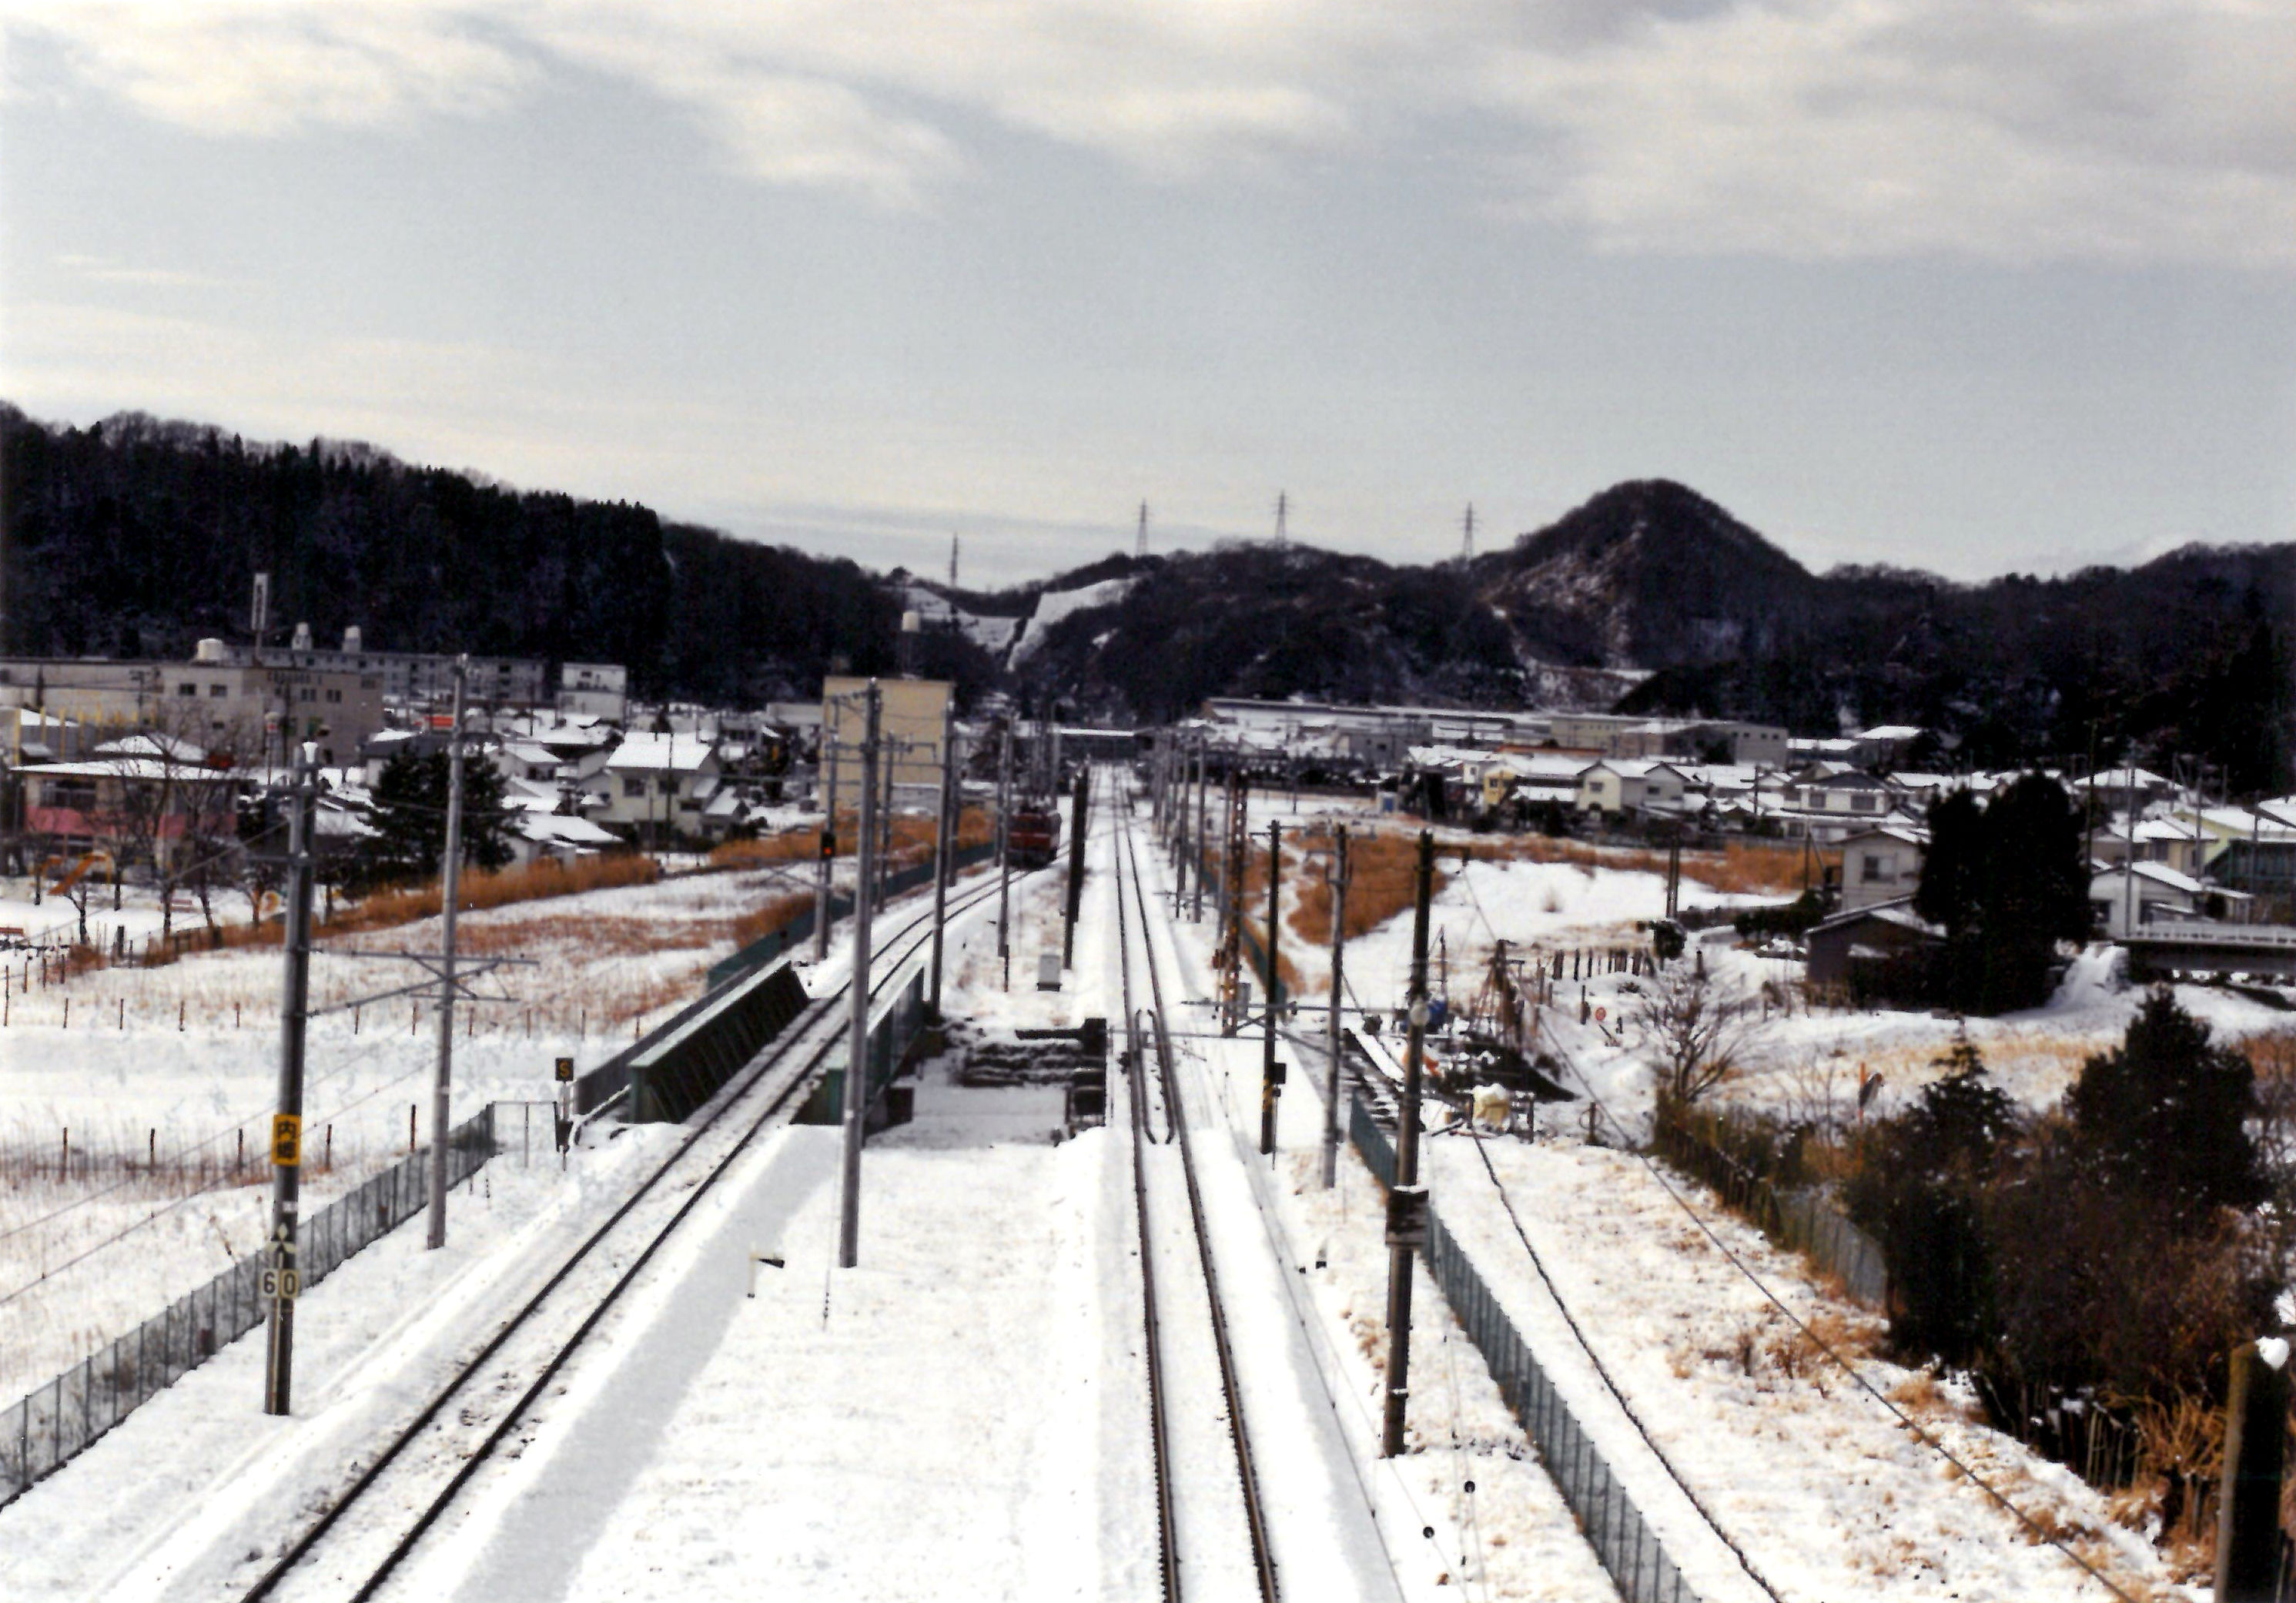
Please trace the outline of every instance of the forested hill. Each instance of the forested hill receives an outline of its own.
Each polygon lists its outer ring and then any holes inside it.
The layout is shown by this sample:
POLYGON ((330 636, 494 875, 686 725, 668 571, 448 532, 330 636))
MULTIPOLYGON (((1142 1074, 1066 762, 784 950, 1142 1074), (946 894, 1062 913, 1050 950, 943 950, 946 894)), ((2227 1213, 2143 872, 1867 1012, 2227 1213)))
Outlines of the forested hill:
MULTIPOLYGON (((2231 773, 2234 791, 2289 789, 2296 545, 2189 548, 2141 567, 1963 585, 1904 569, 1812 572, 1712 502, 1668 480, 1612 486, 1550 526, 1473 560, 1409 566, 1305 547, 1248 544, 1138 560, 1120 555, 1012 592, 946 596, 959 611, 1007 621, 1009 656, 981 649, 999 630, 927 629, 920 669, 1113 718, 1168 719, 1219 694, 1504 706, 1576 701, 1641 711, 1753 717, 1824 734, 1846 724, 1915 723, 1953 736, 1961 759, 1991 765, 2049 755, 2200 753, 2231 773)), ((0 404, 0 650, 45 654, 185 655, 202 634, 243 639, 252 573, 274 573, 274 624, 308 621, 323 643, 356 622, 372 646, 625 662, 642 694, 735 705, 814 693, 824 670, 890 671, 900 612, 932 585, 660 520, 646 507, 508 488, 348 444, 271 445, 130 413, 85 429, 49 427, 0 404)))
POLYGON ((354 623, 373 647, 624 662, 645 692, 732 704, 816 692, 821 675, 840 656, 862 671, 889 670, 898 605, 883 581, 853 563, 733 539, 707 529, 665 524, 647 507, 503 487, 455 471, 412 466, 365 446, 315 440, 307 446, 258 444, 211 429, 127 414, 85 429, 49 427, 0 407, 0 649, 25 654, 186 656, 201 635, 245 639, 253 573, 272 573, 274 626, 309 622, 316 642, 332 644, 354 623))

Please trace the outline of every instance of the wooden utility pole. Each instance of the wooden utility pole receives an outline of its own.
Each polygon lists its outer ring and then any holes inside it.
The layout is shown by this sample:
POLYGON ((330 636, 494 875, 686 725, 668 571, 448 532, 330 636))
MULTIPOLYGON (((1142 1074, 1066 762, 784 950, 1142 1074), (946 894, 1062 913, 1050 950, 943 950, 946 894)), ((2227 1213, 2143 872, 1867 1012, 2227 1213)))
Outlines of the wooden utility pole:
POLYGON ((448 1190, 454 1010, 456 990, 457 928, 463 779, 463 723, 469 658, 463 655, 455 662, 451 728, 448 739, 448 789, 444 849, 442 856, 442 954, 438 1021, 438 1047, 432 1100, 432 1149, 430 1157, 426 1247, 434 1250, 445 1246, 447 1202, 448 1190))
POLYGON ((1344 825, 1334 828, 1334 855, 1328 871, 1332 899, 1331 976, 1327 1034, 1328 1057, 1321 1166, 1321 1187, 1328 1190, 1335 1185, 1337 1152, 1341 1137, 1340 1107, 1344 986, 1342 963, 1345 942, 1346 899, 1349 878, 1348 838, 1344 825))
POLYGON ((295 765, 290 804, 282 1011, 282 1043, 276 1108, 272 1129, 273 1185, 271 1230, 262 1288, 269 1302, 264 1412, 283 1417, 291 1411, 294 1304, 300 1288, 297 1260, 299 1203, 300 1130, 304 1088, 313 871, 311 821, 315 751, 306 745, 295 765))
POLYGON ((1204 854, 1209 817, 1208 739, 1199 737, 1196 767, 1196 819, 1191 847, 1194 855, 1194 867, 1190 918, 1194 922, 1201 923, 1202 916, 1204 854))
POLYGON ((1276 1117, 1283 1071, 1276 1058, 1278 969, 1277 953, 1281 880, 1280 824, 1272 819, 1268 826, 1268 906, 1265 955, 1263 1062, 1263 1092, 1259 1152, 1271 1156, 1275 1149, 1276 1117))
POLYGON ((2291 1386, 2284 1346, 2278 1365, 2266 1360, 2253 1341, 2234 1349, 2230 1367, 2218 1531, 2215 1595, 2219 1603, 2274 1603, 2282 1539, 2279 1516, 2291 1386))
POLYGON ((1249 852, 1248 796, 1243 771, 1233 767, 1228 778, 1228 812, 1220 891, 1220 934, 1216 960, 1222 993, 1224 1035, 1233 1035, 1242 1026, 1246 1010, 1242 956, 1243 894, 1249 852))
POLYGON ((1422 830, 1417 856, 1405 1078, 1396 1131, 1394 1179, 1390 1189, 1386 1237, 1390 1253, 1390 1283, 1387 1309, 1390 1345, 1382 1447, 1382 1457, 1395 1457, 1404 1452, 1408 1382, 1414 1254, 1426 1239, 1426 1194, 1417 1179, 1420 1110, 1425 1030, 1429 1014, 1427 986, 1428 935, 1435 846, 1431 831, 1422 830))
POLYGON ((857 1264, 860 1171, 865 1121, 870 1096, 869 996, 873 908, 869 889, 876 847, 874 836, 875 786, 882 691, 873 678, 865 692, 864 735, 860 748, 860 813, 857 849, 860 875, 854 911, 855 945, 851 977, 851 1013, 842 1109, 842 1149, 839 1264, 849 1269, 857 1264))

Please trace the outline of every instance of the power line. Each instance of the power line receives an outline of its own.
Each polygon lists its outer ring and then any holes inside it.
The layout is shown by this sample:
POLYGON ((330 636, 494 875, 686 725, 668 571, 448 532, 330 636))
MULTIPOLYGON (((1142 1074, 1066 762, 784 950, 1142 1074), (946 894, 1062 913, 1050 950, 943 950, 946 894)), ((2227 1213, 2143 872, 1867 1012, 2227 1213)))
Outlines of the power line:
POLYGON ((1590 1102, 1624 1141, 1627 1147, 1682 1212, 1734 1269, 1811 1344, 1920 1441, 1931 1448, 2022 1525, 2034 1539, 2055 1548, 2091 1578, 2125 1603, 2138 1601, 2025 1512, 1877 1388, 1847 1359, 1801 1320, 1728 1246, 1669 1181, 1656 1164, 1632 1143, 1631 1136, 1595 1092, 1590 1081, 1550 1026, 1542 1018, 1540 1030, 1584 1089, 1590 1102))

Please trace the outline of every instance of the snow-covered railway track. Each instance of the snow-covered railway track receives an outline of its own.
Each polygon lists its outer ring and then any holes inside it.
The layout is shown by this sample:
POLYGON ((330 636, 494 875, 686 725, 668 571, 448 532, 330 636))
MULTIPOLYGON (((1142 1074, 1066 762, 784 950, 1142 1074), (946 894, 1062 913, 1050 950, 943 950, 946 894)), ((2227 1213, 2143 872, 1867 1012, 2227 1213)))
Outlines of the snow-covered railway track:
POLYGON ((1129 802, 1114 806, 1113 851, 1126 1035, 1126 1086, 1138 1227, 1160 1558, 1164 1599, 1177 1603, 1194 1586, 1206 1596, 1236 1596, 1244 1554, 1262 1603, 1275 1603, 1279 1591, 1238 1378, 1165 1017, 1161 979, 1148 928, 1148 906, 1131 838, 1129 802), (1190 1225, 1186 1239, 1172 1227, 1179 1210, 1171 1205, 1176 1165, 1190 1225), (1151 1134, 1151 1103, 1161 1103, 1166 1141, 1158 1144, 1151 1134), (1136 997, 1133 952, 1137 942, 1149 994, 1136 997), (1204 1406, 1216 1370, 1218 1407, 1204 1406), (1158 1063, 1152 1085, 1146 1064, 1152 1050, 1158 1063), (1234 1467, 1233 1481, 1220 1468, 1223 1459, 1234 1467), (1160 1282, 1158 1264, 1174 1272, 1160 1282))
MULTIPOLYGON (((366 1599, 376 1596, 478 1473, 513 1435, 555 1378, 701 1200, 766 1131, 790 1116, 845 1038, 849 981, 817 999, 704 1110, 685 1137, 495 1333, 431 1393, 422 1408, 332 1498, 241 1595, 243 1602, 304 1596, 366 1599)), ((931 936, 929 911, 879 939, 873 997, 884 994, 931 936)), ((948 899, 951 919, 995 895, 994 880, 948 899)))

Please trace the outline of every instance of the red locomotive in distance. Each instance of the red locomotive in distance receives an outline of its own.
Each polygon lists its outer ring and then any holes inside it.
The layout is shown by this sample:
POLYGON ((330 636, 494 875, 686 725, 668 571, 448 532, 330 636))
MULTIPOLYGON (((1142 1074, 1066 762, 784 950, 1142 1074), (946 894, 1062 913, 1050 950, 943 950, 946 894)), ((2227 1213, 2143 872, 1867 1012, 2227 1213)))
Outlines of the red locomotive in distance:
POLYGON ((1062 824, 1056 805, 1028 801, 1016 808, 1009 827, 1008 840, 1011 862, 1016 868, 1031 869, 1048 866, 1058 854, 1062 824))

